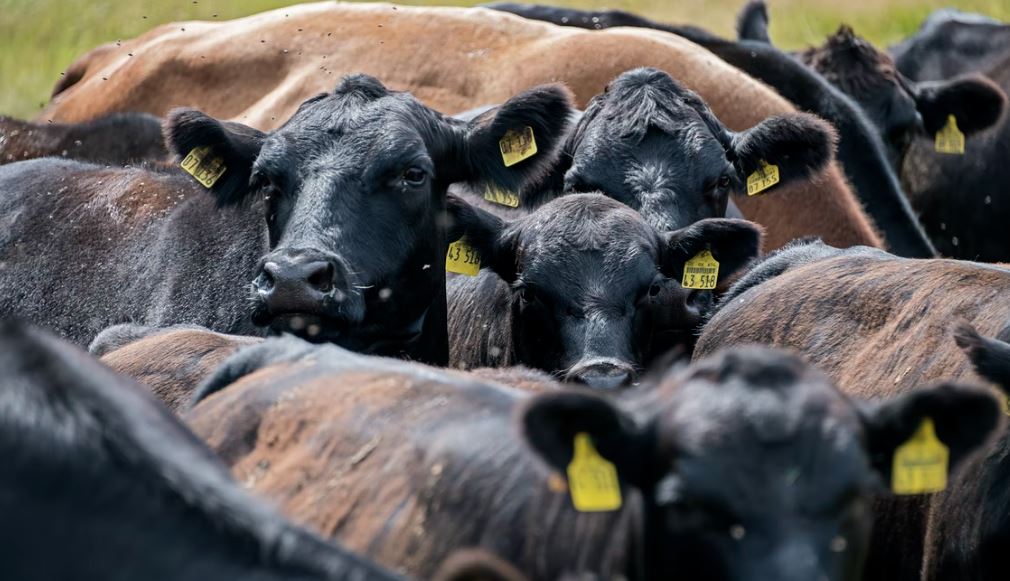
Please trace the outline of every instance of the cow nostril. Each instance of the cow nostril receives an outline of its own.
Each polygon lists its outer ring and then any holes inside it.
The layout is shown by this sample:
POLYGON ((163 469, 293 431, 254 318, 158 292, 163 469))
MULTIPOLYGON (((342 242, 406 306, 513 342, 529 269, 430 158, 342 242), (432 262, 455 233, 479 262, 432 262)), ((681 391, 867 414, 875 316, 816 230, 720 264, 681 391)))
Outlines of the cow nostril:
POLYGON ((263 269, 255 281, 256 287, 261 291, 269 291, 273 289, 276 283, 274 274, 269 267, 271 265, 265 265, 263 269))
POLYGON ((317 291, 324 293, 328 292, 332 289, 333 283, 333 265, 327 262, 322 264, 310 273, 307 279, 308 284, 317 291))

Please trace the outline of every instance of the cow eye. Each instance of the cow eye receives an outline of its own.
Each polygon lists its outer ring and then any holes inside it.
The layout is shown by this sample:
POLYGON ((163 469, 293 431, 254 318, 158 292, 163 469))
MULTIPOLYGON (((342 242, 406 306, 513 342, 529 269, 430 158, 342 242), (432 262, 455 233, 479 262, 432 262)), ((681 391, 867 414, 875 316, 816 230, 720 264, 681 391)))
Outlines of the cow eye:
POLYGON ((717 185, 719 189, 728 189, 730 186, 730 177, 727 175, 722 175, 718 180, 717 185))
POLYGON ((416 187, 424 184, 427 177, 426 172, 420 168, 416 167, 411 167, 403 172, 403 180, 408 186, 416 187))

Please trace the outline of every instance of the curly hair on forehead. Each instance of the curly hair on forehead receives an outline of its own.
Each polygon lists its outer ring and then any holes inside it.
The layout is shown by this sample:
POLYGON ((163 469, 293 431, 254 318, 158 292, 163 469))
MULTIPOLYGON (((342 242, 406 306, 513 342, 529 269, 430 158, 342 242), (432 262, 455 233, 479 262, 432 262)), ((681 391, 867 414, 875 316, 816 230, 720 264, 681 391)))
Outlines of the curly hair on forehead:
POLYGON ((858 92, 897 82, 897 71, 892 58, 855 33, 849 25, 842 25, 822 46, 809 48, 799 55, 802 62, 848 93, 858 92))

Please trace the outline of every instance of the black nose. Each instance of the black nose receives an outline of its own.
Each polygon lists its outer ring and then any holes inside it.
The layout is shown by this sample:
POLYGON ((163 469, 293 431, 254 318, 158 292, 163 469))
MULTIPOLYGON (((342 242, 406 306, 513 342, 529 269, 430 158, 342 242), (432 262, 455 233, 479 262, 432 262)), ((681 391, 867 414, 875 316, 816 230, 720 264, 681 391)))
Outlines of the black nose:
POLYGON ((314 312, 319 310, 324 300, 329 297, 339 301, 343 299, 343 293, 339 288, 345 278, 337 261, 316 253, 282 250, 273 253, 266 258, 259 274, 254 283, 259 296, 273 313, 298 312, 314 312))
POLYGON ((573 382, 580 383, 595 389, 612 390, 629 384, 633 376, 633 368, 627 364, 615 361, 602 361, 583 365, 578 365, 569 372, 566 379, 573 382))

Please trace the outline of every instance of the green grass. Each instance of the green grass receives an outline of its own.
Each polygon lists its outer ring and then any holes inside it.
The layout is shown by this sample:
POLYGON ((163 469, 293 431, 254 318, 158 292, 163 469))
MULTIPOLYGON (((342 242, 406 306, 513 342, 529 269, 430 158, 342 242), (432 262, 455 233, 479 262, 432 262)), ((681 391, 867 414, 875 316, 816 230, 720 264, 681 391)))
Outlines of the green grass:
MULTIPOLYGON (((0 113, 30 118, 42 107, 59 75, 77 56, 99 44, 132 37, 158 24, 174 21, 196 19, 228 19, 294 3, 279 0, 0 0, 0 113)), ((796 48, 819 43, 842 22, 852 24, 857 32, 882 45, 893 42, 914 31, 924 17, 936 8, 954 4, 960 9, 981 12, 1005 20, 1010 20, 1010 0, 774 0, 769 0, 772 20, 771 34, 775 42, 786 48, 796 48)), ((745 0, 611 0, 605 6, 634 11, 663 21, 695 24, 723 34, 731 34, 736 12, 745 0)), ((572 0, 553 0, 558 4, 585 7, 603 7, 603 3, 572 0)), ((478 1, 445 1, 427 2, 414 0, 405 4, 474 4, 478 1)))

